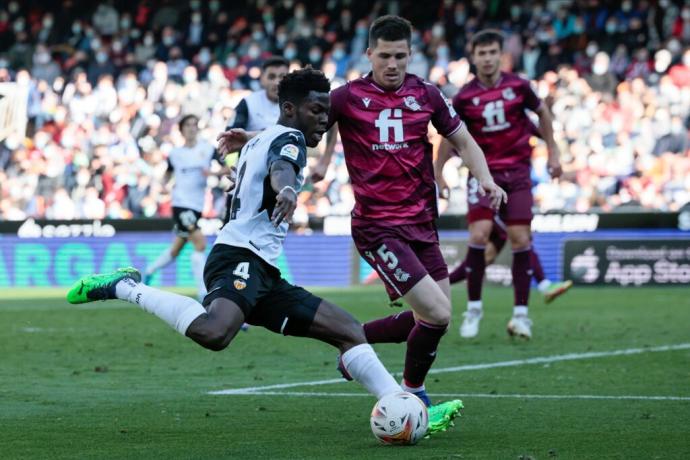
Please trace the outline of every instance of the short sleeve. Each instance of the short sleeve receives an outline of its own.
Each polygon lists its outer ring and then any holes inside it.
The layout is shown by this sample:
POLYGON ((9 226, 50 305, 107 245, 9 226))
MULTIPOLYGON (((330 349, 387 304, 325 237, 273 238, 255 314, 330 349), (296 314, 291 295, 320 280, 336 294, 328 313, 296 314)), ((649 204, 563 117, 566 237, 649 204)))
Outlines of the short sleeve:
POLYGON ((447 138, 456 132, 462 126, 462 122, 459 117, 450 100, 445 97, 438 88, 430 84, 427 84, 427 90, 433 109, 431 121, 436 129, 442 136, 447 138))
POLYGON ((171 151, 167 159, 167 172, 171 172, 171 174, 174 170, 174 165, 172 157, 172 151, 171 151))
POLYGON ((334 90, 330 94, 330 104, 328 126, 329 130, 334 124, 338 122, 342 114, 343 108, 346 104, 348 92, 348 84, 345 84, 334 90))
POLYGON ((540 99, 532 88, 530 82, 527 80, 523 80, 522 85, 522 89, 524 96, 524 103, 526 108, 532 111, 536 111, 542 103, 540 99))
POLYGON ((296 173, 299 173, 306 165, 307 152, 305 140, 301 132, 291 131, 282 134, 275 138, 269 147, 267 161, 267 165, 269 169, 275 161, 282 160, 292 163, 295 168, 296 173))

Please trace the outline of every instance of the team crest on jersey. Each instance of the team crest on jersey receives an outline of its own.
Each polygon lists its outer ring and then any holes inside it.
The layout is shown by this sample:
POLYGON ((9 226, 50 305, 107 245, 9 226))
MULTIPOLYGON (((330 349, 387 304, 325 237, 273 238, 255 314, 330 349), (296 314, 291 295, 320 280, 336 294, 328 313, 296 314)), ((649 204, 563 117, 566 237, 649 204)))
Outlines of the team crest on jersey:
POLYGON ((287 144, 281 148, 280 155, 289 158, 293 160, 297 160, 299 153, 299 149, 296 145, 292 144, 287 144))
POLYGON ((397 281, 402 282, 406 282, 410 278, 410 274, 404 271, 400 268, 398 267, 395 272, 394 275, 397 281))
POLYGON ((240 279, 236 279, 233 284, 236 290, 242 290, 246 288, 247 286, 246 282, 244 280, 240 279))
POLYGON ((475 106, 479 105, 480 99, 481 98, 477 96, 472 98, 472 102, 475 106))
POLYGON ((507 100, 511 100, 515 99, 516 96, 514 92, 512 87, 511 87, 504 89, 502 93, 503 98, 507 100))
POLYGON ((371 99, 367 97, 365 97, 361 99, 366 108, 368 108, 371 101, 371 99))
POLYGON ((408 96, 404 98, 404 102, 405 106, 409 108, 410 110, 417 111, 421 110, 421 106, 420 105, 416 100, 414 96, 408 96))

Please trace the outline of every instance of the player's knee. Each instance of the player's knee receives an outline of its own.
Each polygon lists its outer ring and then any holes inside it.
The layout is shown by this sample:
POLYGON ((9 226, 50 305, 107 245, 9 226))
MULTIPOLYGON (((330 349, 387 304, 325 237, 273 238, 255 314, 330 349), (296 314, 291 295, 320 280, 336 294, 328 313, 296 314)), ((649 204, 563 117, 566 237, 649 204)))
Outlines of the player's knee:
POLYGON ((426 312, 422 318, 426 322, 437 325, 445 325, 450 323, 451 319, 451 305, 449 300, 445 297, 436 299, 433 305, 429 305, 426 312))
POLYGON ((173 259, 178 257, 179 254, 181 250, 181 248, 174 248, 170 250, 170 254, 173 259))
POLYGON ((489 233, 481 231, 471 232, 469 239, 470 244, 482 246, 486 246, 489 241, 489 233))

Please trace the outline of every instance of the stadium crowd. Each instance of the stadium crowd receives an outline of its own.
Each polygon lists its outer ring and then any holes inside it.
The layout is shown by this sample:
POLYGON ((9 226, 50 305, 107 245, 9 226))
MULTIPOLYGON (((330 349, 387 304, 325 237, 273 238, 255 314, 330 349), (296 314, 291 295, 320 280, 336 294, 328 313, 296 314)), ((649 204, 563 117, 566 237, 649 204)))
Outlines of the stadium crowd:
MULTIPOLYGON (((494 26, 505 32, 504 69, 522 73, 535 82, 538 95, 547 100, 554 114, 554 128, 563 153, 564 176, 557 183, 548 179, 545 148, 535 139, 533 170, 536 203, 540 210, 641 209, 676 210, 690 201, 690 0, 513 2, 507 11, 497 1, 452 1, 430 2, 337 0, 323 1, 235 2, 229 7, 217 0, 177 2, 159 0, 84 2, 76 0, 36 1, 10 0, 0 7, 0 110, 0 221, 30 217, 59 219, 171 216, 170 193, 162 182, 168 152, 182 141, 176 122, 186 113, 200 116, 201 136, 212 142, 234 116, 234 107, 250 92, 257 89, 261 62, 272 54, 285 56, 295 68, 309 63, 340 84, 367 72, 367 28, 373 17, 388 13, 406 15, 416 27, 410 71, 431 80, 450 97, 471 77, 467 48, 470 35, 483 27, 494 26), (19 99, 26 104, 26 131, 11 129, 23 117, 1 105, 19 99)), ((325 181, 305 187, 295 219, 305 223, 308 216, 347 215, 354 203, 341 151, 337 151, 325 181)), ((446 165, 443 175, 451 194, 442 203, 444 212, 465 213, 465 170, 453 159, 446 165)), ((225 202, 222 183, 210 175, 205 216, 220 216, 225 202)))

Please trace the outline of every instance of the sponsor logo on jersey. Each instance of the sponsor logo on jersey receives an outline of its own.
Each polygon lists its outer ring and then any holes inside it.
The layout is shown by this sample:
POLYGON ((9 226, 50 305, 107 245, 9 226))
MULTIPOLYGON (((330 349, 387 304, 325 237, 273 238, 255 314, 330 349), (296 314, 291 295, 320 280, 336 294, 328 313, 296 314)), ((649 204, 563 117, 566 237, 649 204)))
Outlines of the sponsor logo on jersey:
POLYGON ((244 280, 240 279, 235 279, 233 283, 234 287, 238 290, 242 290, 246 288, 247 287, 247 283, 244 280))
POLYGON ((394 275, 397 281, 402 282, 406 282, 410 279, 410 274, 404 271, 400 268, 398 267, 395 272, 394 275))
POLYGON ((368 108, 371 101, 371 99, 367 97, 365 97, 361 99, 366 108, 368 108))
POLYGON ((297 160, 299 153, 299 149, 296 145, 292 144, 287 144, 281 148, 280 155, 289 158, 293 160, 297 160))
POLYGON ((511 100, 515 99, 516 95, 514 92, 512 87, 511 87, 504 89, 502 93, 503 98, 507 100, 511 100))
POLYGON ((479 105, 480 99, 480 97, 474 97, 472 98, 472 102, 475 106, 479 105))
POLYGON ((404 102, 405 106, 409 108, 410 110, 417 111, 421 110, 421 106, 419 104, 416 100, 414 96, 409 96, 405 97, 404 102))
POLYGON ((440 93, 443 99, 449 110, 449 112, 450 116, 454 118, 455 116, 456 118, 457 114, 450 100, 442 93, 440 93))

